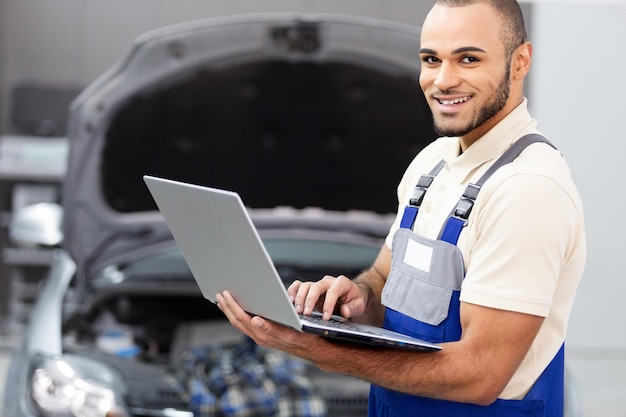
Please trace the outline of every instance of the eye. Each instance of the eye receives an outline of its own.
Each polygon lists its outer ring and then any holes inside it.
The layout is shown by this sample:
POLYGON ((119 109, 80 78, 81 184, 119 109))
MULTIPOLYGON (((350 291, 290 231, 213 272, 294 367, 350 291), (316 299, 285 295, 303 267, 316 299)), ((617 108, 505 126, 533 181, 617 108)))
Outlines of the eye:
POLYGON ((434 56, 430 55, 424 55, 421 57, 421 61, 426 64, 432 65, 440 62, 440 60, 434 56))
POLYGON ((476 63, 480 61, 479 59, 473 56, 464 56, 461 60, 461 62, 465 64, 469 64, 476 63))

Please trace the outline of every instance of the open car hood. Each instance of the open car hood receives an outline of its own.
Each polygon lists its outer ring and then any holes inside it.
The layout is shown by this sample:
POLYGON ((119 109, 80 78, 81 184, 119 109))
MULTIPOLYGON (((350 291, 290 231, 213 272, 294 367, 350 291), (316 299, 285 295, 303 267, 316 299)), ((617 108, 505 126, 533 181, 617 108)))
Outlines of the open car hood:
POLYGON ((82 272, 101 266, 104 262, 138 247, 154 244, 172 238, 141 178, 146 174, 238 191, 248 207, 265 209, 280 206, 297 208, 316 207, 341 213, 355 209, 388 214, 396 211, 395 188, 404 168, 417 152, 435 137, 429 110, 419 87, 419 29, 411 26, 349 16, 288 14, 260 14, 196 21, 152 31, 137 38, 127 55, 83 91, 71 105, 69 129, 70 151, 63 197, 65 245, 82 272))

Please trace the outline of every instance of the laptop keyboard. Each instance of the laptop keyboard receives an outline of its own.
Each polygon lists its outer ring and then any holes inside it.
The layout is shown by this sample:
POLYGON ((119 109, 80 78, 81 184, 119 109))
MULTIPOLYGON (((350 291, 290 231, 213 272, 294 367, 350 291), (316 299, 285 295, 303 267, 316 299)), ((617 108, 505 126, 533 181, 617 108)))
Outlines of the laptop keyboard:
POLYGON ((370 333, 375 336, 377 333, 364 328, 363 326, 356 325, 346 321, 342 321, 334 319, 325 320, 319 315, 315 314, 310 316, 300 315, 303 320, 311 322, 316 324, 333 327, 338 329, 342 329, 362 332, 363 333, 370 333))

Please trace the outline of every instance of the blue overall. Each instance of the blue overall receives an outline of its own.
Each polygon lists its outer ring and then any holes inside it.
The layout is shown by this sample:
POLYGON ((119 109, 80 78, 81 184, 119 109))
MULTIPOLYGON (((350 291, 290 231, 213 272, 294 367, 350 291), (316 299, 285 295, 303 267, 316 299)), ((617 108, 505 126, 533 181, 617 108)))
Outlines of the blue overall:
MULTIPOLYGON (((522 400, 496 400, 493 404, 486 406, 426 398, 404 394, 375 385, 371 386, 368 416, 387 417, 411 416, 450 417, 458 416, 469 417, 479 416, 484 417, 515 417, 522 416, 563 417, 564 345, 522 400)), ((461 336, 459 287, 452 291, 446 317, 437 324, 426 323, 392 309, 386 304, 384 327, 436 343, 459 341, 461 336)), ((446 222, 438 240, 454 246, 455 251, 458 238, 467 221, 471 209, 482 184, 501 166, 513 160, 528 145, 535 142, 543 142, 552 146, 546 139, 539 135, 528 135, 518 140, 483 176, 476 184, 470 184, 446 222)), ((422 176, 409 203, 406 207, 400 228, 411 230, 424 195, 434 178, 444 165, 443 160, 427 175, 422 176)))

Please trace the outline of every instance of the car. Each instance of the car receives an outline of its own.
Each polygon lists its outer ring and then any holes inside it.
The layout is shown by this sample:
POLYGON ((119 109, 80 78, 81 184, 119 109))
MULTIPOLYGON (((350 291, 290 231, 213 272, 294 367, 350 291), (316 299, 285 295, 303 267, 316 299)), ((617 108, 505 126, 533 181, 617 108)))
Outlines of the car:
POLYGON ((296 279, 318 279, 327 273, 353 277, 373 263, 396 212, 395 189, 400 176, 413 156, 435 137, 429 111, 419 87, 419 28, 380 20, 324 14, 267 13, 206 19, 157 29, 140 36, 118 63, 93 82, 72 102, 68 129, 69 155, 60 206, 52 203, 26 208, 12 217, 11 236, 15 244, 54 246, 53 262, 36 300, 21 349, 16 350, 7 375, 3 415, 14 417, 159 417, 186 417, 202 415, 365 415, 369 386, 358 379, 321 371, 300 360, 261 349, 232 328, 216 306, 204 299, 141 177, 146 174, 237 191, 248 205, 249 212, 285 285, 296 279))

